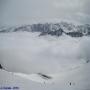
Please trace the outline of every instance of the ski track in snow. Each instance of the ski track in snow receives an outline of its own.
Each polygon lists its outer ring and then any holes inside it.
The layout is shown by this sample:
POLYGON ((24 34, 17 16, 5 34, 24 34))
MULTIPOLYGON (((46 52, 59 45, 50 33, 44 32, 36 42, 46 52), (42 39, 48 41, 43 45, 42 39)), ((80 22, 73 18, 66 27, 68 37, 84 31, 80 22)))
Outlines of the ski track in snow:
MULTIPOLYGON (((55 82, 55 79, 57 79, 62 76, 65 75, 69 74, 69 71, 71 73, 78 70, 79 69, 83 67, 83 65, 87 64, 85 63, 78 65, 75 67, 69 69, 56 74, 50 74, 48 75, 52 77, 52 79, 48 80, 47 79, 43 79, 40 75, 36 74, 31 74, 17 73, 13 73, 13 75, 19 76, 23 78, 31 80, 35 82, 42 83, 50 83, 55 82)), ((11 73, 12 73, 12 72, 11 71, 11 73)))

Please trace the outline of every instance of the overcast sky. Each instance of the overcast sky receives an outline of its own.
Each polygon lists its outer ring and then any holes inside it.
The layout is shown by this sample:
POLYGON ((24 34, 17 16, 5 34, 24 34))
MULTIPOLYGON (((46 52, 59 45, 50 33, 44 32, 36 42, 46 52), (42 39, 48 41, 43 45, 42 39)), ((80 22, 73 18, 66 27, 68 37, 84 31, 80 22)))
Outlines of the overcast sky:
POLYGON ((0 0, 0 25, 11 25, 24 24, 28 24, 40 22, 53 21, 58 21, 63 20, 72 21, 72 22, 74 21, 80 23, 90 23, 90 0, 0 0))

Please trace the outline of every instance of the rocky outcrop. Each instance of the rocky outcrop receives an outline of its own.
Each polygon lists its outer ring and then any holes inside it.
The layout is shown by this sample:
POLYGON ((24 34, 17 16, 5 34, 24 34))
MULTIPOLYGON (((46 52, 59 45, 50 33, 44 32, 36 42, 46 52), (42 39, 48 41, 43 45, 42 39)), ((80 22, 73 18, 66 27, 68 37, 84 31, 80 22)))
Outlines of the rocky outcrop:
POLYGON ((0 28, 0 32, 2 33, 9 32, 20 32, 18 31, 22 32, 20 31, 33 32, 40 32, 40 35, 38 36, 48 35, 57 36, 61 36, 63 32, 64 34, 65 32, 65 34, 70 36, 73 37, 79 37, 86 36, 90 35, 90 25, 89 24, 81 25, 75 25, 71 23, 63 22, 59 22, 61 23, 46 23, 42 24, 38 23, 40 24, 25 25, 14 27, 4 27, 0 28))

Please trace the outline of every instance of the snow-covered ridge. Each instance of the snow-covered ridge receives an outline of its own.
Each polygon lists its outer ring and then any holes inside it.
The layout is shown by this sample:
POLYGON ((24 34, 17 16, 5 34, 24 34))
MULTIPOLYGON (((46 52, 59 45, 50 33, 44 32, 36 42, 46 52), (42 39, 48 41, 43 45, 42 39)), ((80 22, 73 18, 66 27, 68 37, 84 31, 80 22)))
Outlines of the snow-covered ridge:
POLYGON ((3 33, 10 32, 21 32, 19 31, 23 32, 21 31, 32 32, 40 32, 40 36, 50 34, 50 35, 61 36, 62 34, 63 33, 64 33, 70 36, 75 37, 81 37, 86 35, 90 35, 90 25, 89 24, 81 25, 74 25, 73 23, 61 22, 59 23, 47 23, 41 24, 43 23, 29 25, 25 25, 10 27, 0 27, 0 32, 5 32, 3 33))

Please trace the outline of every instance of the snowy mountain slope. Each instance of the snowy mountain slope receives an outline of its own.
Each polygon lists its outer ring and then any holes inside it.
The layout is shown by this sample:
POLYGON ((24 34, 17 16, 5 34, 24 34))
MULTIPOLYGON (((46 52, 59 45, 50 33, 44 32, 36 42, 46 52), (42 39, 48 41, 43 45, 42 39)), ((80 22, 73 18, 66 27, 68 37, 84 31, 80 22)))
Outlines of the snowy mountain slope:
POLYGON ((5 70, 0 70, 0 87, 8 87, 8 86, 12 87, 16 87, 20 89, 21 90, 61 90, 89 90, 90 88, 90 61, 89 63, 90 57, 90 47, 89 49, 90 43, 90 37, 83 37, 75 38, 69 37, 69 36, 64 34, 60 37, 54 37, 47 35, 42 37, 38 37, 38 35, 41 33, 37 32, 39 33, 18 32, 18 33, 13 32, 11 33, 0 33, 0 63, 5 70), (51 79, 47 79, 41 75, 51 76, 51 79))
POLYGON ((6 71, 0 70, 0 88, 1 86, 4 87, 18 87, 19 89, 20 90, 57 90, 55 89, 60 90, 60 89, 65 90, 89 90, 90 88, 90 72, 89 67, 90 69, 90 63, 89 63, 85 65, 75 70, 74 70, 67 72, 59 73, 56 75, 52 75, 54 78, 51 82, 47 80, 46 83, 44 79, 43 82, 38 75, 33 74, 28 76, 27 74, 26 77, 21 77, 25 75, 22 74, 22 76, 19 76, 13 73, 10 73, 6 71), (71 86, 70 84, 71 82, 71 86))

